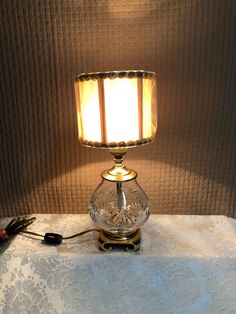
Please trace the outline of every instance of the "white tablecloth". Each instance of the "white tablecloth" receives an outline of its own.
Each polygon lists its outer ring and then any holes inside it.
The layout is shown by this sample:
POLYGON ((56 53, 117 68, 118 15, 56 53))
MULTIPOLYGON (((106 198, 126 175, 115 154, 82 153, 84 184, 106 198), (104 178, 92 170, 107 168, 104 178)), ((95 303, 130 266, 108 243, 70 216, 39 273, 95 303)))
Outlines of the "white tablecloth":
MULTIPOLYGON (((222 216, 205 216, 153 215, 142 229, 142 247, 139 253, 118 252, 106 253, 100 252, 97 248, 97 233, 91 233, 79 238, 66 241, 56 247, 42 244, 39 239, 29 236, 17 236, 7 245, 0 247, 0 314, 25 313, 33 314, 40 313, 63 313, 68 314, 77 313, 120 313, 124 314, 135 313, 155 314, 176 313, 182 314, 197 313, 214 313, 229 314, 236 313, 236 220, 222 216)), ((90 219, 87 215, 36 215, 37 219, 28 229, 43 233, 48 232, 54 232, 61 233, 65 236, 84 230, 92 226, 90 219)), ((5 226, 10 219, 1 219, 0 226, 5 226)))

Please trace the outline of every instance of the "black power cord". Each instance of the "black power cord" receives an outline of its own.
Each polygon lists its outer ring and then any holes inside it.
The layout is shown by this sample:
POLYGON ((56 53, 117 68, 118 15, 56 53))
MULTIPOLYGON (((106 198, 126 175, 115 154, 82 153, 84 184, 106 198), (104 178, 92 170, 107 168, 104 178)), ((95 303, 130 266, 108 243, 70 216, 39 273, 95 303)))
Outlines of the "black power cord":
POLYGON ((63 240, 67 240, 84 235, 85 234, 94 231, 100 232, 100 230, 94 228, 83 231, 70 236, 64 237, 60 234, 54 233, 46 233, 43 235, 35 232, 29 231, 24 230, 36 220, 36 217, 14 217, 6 227, 5 229, 1 230, 0 231, 0 239, 4 240, 9 238, 17 234, 28 234, 40 237, 44 238, 43 239, 43 243, 51 245, 57 245, 61 244, 63 240))

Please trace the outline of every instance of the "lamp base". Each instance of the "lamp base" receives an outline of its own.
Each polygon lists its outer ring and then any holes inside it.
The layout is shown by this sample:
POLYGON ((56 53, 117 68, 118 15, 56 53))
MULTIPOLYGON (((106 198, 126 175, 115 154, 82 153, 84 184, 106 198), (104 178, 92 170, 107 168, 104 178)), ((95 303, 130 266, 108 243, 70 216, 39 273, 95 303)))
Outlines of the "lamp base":
POLYGON ((103 251, 112 251, 114 247, 119 249, 122 248, 126 251, 134 252, 139 250, 141 246, 140 239, 140 228, 133 233, 126 237, 119 237, 115 236, 115 237, 108 233, 102 230, 101 230, 99 234, 98 245, 99 249, 103 251))

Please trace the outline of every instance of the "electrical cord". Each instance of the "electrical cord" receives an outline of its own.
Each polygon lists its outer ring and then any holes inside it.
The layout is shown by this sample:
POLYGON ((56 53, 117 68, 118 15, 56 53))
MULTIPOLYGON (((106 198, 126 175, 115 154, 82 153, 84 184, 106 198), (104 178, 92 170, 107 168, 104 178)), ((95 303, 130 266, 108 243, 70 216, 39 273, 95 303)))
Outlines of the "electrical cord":
POLYGON ((60 234, 54 233, 49 233, 41 234, 31 231, 24 230, 36 220, 36 217, 14 217, 6 227, 5 229, 0 230, 0 239, 4 240, 9 238, 14 235, 19 234, 28 234, 40 237, 44 238, 43 239, 43 243, 51 245, 57 245, 61 244, 63 240, 67 240, 84 235, 85 234, 94 231, 100 232, 100 230, 95 228, 90 229, 86 230, 83 231, 70 236, 64 237, 60 234))

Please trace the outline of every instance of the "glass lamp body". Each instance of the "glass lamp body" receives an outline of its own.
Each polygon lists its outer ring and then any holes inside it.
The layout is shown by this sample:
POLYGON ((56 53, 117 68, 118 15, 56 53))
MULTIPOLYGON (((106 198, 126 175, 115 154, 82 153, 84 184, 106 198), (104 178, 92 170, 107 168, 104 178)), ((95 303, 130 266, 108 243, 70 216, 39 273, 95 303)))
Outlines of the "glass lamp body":
POLYGON ((124 182, 114 182, 103 179, 91 197, 89 203, 89 213, 94 223, 105 231, 113 236, 123 237, 128 236, 133 233, 146 222, 150 214, 150 208, 147 195, 145 193, 137 183, 136 179, 124 182))

